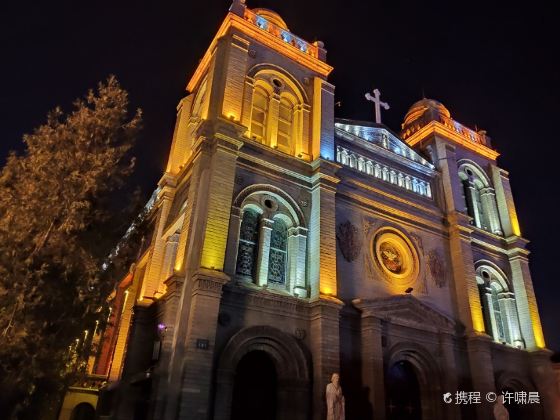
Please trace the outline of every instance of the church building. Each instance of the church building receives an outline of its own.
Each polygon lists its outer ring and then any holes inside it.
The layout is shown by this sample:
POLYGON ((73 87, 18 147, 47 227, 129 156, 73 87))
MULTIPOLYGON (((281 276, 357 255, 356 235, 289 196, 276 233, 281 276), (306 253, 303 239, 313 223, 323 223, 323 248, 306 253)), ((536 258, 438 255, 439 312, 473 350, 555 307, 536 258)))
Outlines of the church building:
MULTIPOLYGON (((110 324, 99 339, 99 355, 91 363, 92 372, 108 380, 97 407, 99 418, 186 420, 326 420, 325 389, 333 373, 338 373, 345 400, 346 419, 492 419, 493 404, 484 397, 490 392, 538 392, 540 403, 507 405, 511 419, 559 419, 560 395, 544 339, 528 263, 527 241, 521 234, 507 172, 497 165, 498 153, 485 132, 473 130, 454 120, 449 109, 437 100, 423 99, 411 105, 398 132, 378 123, 334 118, 334 86, 327 80, 332 68, 327 62, 325 45, 320 41, 311 43, 295 35, 278 14, 266 9, 250 9, 243 0, 234 0, 223 22, 187 85, 187 94, 178 104, 176 125, 166 170, 159 182, 149 215, 152 230, 137 261, 111 297, 113 305, 110 324), (457 391, 480 392, 481 401, 463 405, 455 401, 457 391), (453 403, 444 402, 445 393, 452 393, 453 403)), ((380 108, 379 92, 367 96, 380 108)))

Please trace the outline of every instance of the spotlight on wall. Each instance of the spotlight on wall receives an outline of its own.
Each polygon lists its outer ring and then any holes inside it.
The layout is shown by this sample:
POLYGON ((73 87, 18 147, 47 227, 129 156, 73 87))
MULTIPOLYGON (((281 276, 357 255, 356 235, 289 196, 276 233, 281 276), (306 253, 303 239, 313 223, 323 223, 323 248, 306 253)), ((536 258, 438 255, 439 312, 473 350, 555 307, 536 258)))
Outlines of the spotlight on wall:
POLYGON ((414 288, 410 287, 406 289, 405 292, 407 294, 408 294, 412 293, 413 289, 414 288))

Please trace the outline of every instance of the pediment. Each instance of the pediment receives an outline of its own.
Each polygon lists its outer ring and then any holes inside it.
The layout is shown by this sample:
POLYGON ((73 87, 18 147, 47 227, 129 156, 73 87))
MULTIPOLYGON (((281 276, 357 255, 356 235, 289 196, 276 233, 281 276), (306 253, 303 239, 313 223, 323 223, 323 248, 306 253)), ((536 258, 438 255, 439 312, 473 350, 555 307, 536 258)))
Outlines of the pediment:
POLYGON ((455 333, 457 325, 455 321, 446 315, 411 295, 399 295, 382 298, 372 299, 353 299, 353 305, 361 311, 363 317, 372 316, 394 324, 401 325, 434 332, 440 332, 455 333))

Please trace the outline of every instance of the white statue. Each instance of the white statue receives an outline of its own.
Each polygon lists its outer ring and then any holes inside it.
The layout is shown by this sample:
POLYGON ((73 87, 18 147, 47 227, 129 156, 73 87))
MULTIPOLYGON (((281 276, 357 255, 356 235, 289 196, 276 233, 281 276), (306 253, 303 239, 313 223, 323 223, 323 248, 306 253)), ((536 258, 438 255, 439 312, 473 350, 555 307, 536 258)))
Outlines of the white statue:
POLYGON ((331 383, 328 384, 326 388, 327 416, 327 420, 345 420, 345 400, 339 383, 340 377, 338 373, 333 373, 331 379, 331 383))
POLYGON ((509 413, 507 409, 504 404, 505 399, 503 395, 499 395, 495 403, 493 408, 493 412, 495 420, 509 420, 509 413))

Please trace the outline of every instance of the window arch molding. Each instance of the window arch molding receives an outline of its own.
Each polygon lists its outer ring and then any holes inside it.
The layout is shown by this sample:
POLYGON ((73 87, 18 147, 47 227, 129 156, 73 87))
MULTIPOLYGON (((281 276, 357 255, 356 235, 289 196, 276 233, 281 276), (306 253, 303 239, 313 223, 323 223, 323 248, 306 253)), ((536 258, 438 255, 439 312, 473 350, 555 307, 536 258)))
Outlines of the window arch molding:
POLYGON ((497 342, 514 346, 518 348, 524 348, 525 346, 521 333, 520 326, 515 297, 507 276, 496 264, 486 260, 480 260, 475 265, 475 273, 480 295, 481 310, 485 323, 486 331, 497 342))
POLYGON ((232 233, 232 245, 229 252, 235 253, 235 269, 233 273, 237 281, 254 284, 270 289, 288 293, 305 299, 308 295, 306 276, 307 244, 307 230, 303 213, 295 201, 280 189, 267 185, 254 185, 243 190, 235 199, 232 214, 237 214, 232 233))
POLYGON ((308 93, 299 81, 282 68, 271 64, 259 64, 250 69, 246 78, 242 116, 242 124, 248 128, 247 136, 253 140, 286 154, 307 160, 310 155, 309 137, 310 117, 310 102, 308 93))
POLYGON ((482 168, 474 162, 469 160, 460 160, 458 163, 458 173, 460 181, 462 185, 464 200, 465 210, 473 219, 472 223, 476 226, 495 234, 503 235, 501 228, 496 200, 495 191, 488 176, 482 168))
POLYGON ((310 103, 309 96, 301 83, 288 72, 281 67, 273 64, 263 63, 265 64, 258 64, 254 66, 247 72, 247 76, 252 79, 257 80, 264 76, 277 77, 280 81, 285 83, 296 95, 298 102, 309 105, 310 103))

